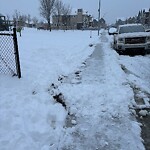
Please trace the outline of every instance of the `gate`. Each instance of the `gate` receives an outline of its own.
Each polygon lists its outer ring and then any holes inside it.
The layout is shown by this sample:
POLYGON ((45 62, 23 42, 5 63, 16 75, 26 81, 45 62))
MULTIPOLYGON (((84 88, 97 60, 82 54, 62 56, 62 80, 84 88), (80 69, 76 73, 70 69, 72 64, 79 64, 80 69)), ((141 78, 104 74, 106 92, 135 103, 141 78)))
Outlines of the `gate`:
POLYGON ((0 73, 7 74, 9 74, 13 76, 18 76, 18 78, 21 78, 21 73, 19 57, 18 47, 16 31, 16 28, 13 28, 13 32, 12 33, 4 32, 6 31, 0 32, 0 73))

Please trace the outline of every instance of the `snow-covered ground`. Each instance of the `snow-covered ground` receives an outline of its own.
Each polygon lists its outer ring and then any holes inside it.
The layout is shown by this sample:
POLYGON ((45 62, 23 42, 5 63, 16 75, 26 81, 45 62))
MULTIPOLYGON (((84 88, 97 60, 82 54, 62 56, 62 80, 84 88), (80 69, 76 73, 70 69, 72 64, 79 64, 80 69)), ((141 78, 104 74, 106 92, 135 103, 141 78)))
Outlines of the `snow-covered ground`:
MULTIPOLYGON (((116 52, 112 50, 110 45, 112 37, 107 35, 105 31, 101 31, 101 35, 99 39, 96 31, 54 31, 50 32, 46 31, 40 31, 25 28, 21 37, 18 36, 22 78, 12 77, 8 75, 4 75, 0 74, 0 149, 5 150, 80 150, 92 150, 97 149, 101 150, 105 149, 114 150, 143 150, 144 148, 140 135, 141 130, 139 124, 134 120, 129 109, 133 102, 134 94, 130 84, 139 75, 137 82, 139 86, 149 92, 149 84, 145 84, 144 80, 149 78, 149 71, 146 71, 146 75, 135 69, 137 56, 131 65, 128 58, 123 56, 119 56, 116 52), (131 72, 136 70, 136 73, 126 75, 121 66, 128 68, 131 72), (133 78, 134 74, 138 75, 133 78)), ((140 59, 146 64, 150 62, 150 57, 147 55, 146 59, 140 59)))

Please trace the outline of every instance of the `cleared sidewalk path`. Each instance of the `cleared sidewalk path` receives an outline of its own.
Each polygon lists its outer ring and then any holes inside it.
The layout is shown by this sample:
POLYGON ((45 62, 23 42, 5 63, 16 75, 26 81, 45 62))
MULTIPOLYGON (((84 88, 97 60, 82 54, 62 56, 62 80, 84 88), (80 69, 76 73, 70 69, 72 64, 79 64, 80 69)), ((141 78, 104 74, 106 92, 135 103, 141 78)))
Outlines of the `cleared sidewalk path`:
POLYGON ((60 144, 58 149, 63 150, 143 150, 144 148, 140 138, 140 129, 138 124, 132 120, 129 111, 128 107, 133 96, 130 88, 127 84, 125 78, 124 73, 118 63, 116 58, 116 54, 111 50, 109 42, 104 32, 100 38, 100 44, 96 45, 95 50, 91 56, 86 62, 86 67, 82 71, 80 81, 78 84, 72 84, 67 81, 67 83, 63 83, 60 88, 60 89, 65 96, 67 103, 70 107, 70 112, 74 119, 74 125, 70 127, 65 128, 61 139, 60 144), (76 93, 76 97, 73 97, 72 93, 76 93), (64 88, 63 84, 65 84, 64 88))

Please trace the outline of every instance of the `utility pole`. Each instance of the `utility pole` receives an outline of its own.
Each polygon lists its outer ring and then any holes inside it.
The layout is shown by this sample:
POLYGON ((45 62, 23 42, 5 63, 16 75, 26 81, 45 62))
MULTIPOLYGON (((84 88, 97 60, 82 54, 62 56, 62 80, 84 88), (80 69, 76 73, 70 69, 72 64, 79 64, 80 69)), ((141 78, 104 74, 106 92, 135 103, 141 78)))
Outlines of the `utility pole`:
POLYGON ((99 4, 98 13, 98 35, 99 37, 100 25, 100 14, 101 4, 101 0, 99 0, 99 4))

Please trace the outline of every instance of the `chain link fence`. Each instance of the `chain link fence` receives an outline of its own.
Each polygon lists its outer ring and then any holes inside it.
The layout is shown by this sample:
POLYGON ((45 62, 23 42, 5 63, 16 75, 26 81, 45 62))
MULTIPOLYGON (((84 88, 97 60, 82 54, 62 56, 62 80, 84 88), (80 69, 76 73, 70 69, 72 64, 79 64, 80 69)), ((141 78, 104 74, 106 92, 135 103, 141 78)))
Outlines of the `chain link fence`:
POLYGON ((7 74, 9 74, 13 76, 19 76, 17 77, 21 78, 21 74, 19 58, 18 47, 16 31, 16 28, 14 28, 12 33, 4 32, 5 31, 1 32, 0 33, 0 73, 7 74))

